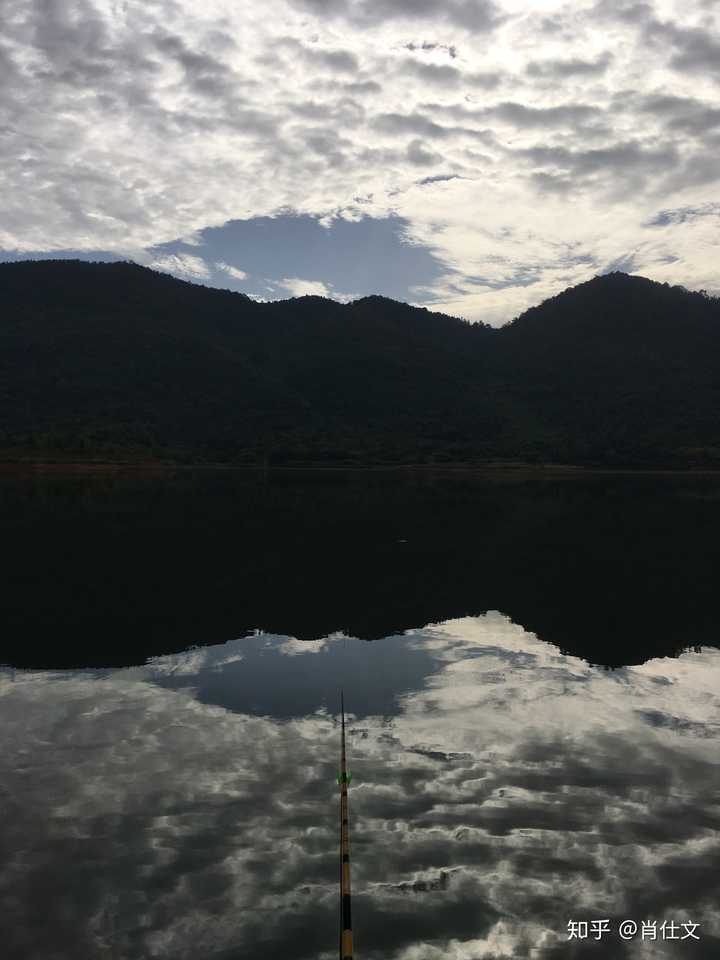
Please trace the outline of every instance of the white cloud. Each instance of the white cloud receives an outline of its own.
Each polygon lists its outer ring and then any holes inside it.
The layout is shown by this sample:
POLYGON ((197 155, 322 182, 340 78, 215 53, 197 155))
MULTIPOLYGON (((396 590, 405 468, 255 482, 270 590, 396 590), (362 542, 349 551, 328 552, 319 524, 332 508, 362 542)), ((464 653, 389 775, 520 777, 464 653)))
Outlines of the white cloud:
MULTIPOLYGON (((447 278, 430 292, 438 307, 496 322, 621 258, 633 255, 637 273, 710 289, 717 288, 718 222, 707 217, 654 229, 647 226, 662 209, 697 208, 715 199, 720 189, 720 84, 713 66, 720 43, 720 9, 702 0, 657 0, 653 3, 594 3, 456 0, 449 4, 308 0, 249 0, 244 4, 207 0, 200 8, 187 1, 66 0, 28 7, 24 0, 7 0, 4 10, 5 45, 0 50, 0 141, 4 178, 0 248, 13 251, 108 250, 142 261, 144 250, 183 237, 192 246, 199 230, 229 221, 293 211, 323 217, 408 216, 414 240, 429 245, 447 265, 447 278)), ((165 269, 193 278, 207 278, 200 263, 181 256, 165 269)))
POLYGON ((330 288, 323 282, 315 280, 306 280, 299 278, 285 278, 276 282, 276 285, 288 291, 293 297, 312 296, 316 296, 330 298, 332 295, 330 288))
POLYGON ((223 262, 215 262, 215 268, 227 274, 231 277, 238 280, 244 280, 248 278, 248 274, 244 271, 238 268, 223 262))
POLYGON ((300 640, 293 637, 289 637, 281 642, 276 649, 280 654, 288 656, 296 656, 321 653, 326 652, 331 644, 338 641, 347 641, 346 635, 341 632, 335 632, 326 637, 313 640, 300 640))
POLYGON ((318 280, 308 280, 300 278, 285 278, 274 282, 273 287, 285 290, 293 297, 314 296, 329 298, 344 303, 357 299, 357 294, 338 291, 331 285, 318 280))
POLYGON ((167 254, 150 261, 147 266, 159 271, 169 273, 184 278, 199 280, 210 279, 210 270, 206 262, 200 257, 188 254, 167 254))
POLYGON ((195 247, 202 246, 204 242, 200 234, 200 231, 195 231, 187 236, 180 238, 180 242, 187 246, 195 247))

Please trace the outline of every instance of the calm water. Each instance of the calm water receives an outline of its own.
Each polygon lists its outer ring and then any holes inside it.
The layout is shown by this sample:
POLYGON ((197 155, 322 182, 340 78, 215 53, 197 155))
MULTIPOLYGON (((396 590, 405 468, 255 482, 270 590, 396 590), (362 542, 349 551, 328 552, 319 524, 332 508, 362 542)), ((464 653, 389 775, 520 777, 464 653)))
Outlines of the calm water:
POLYGON ((3 585, 0 690, 0 926, 4 958, 335 958, 338 932, 337 701, 342 684, 348 709, 354 925, 357 957, 391 960, 717 957, 720 953, 720 662, 716 578, 720 524, 720 484, 707 480, 628 479, 487 481, 467 477, 394 475, 259 478, 185 474, 173 477, 7 478, 0 483, 0 514, 11 570, 3 585), (589 923, 588 939, 568 940, 570 921, 589 923), (636 921, 638 933, 623 941, 618 925, 636 921), (655 922, 656 940, 641 939, 642 922, 655 922))

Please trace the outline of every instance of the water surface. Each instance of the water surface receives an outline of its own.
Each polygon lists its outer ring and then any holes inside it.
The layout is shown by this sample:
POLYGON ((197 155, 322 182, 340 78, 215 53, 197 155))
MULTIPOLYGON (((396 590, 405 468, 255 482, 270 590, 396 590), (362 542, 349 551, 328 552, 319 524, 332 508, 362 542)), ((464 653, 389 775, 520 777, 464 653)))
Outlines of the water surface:
POLYGON ((0 792, 0 923, 4 956, 24 960, 329 958, 336 956, 338 928, 338 693, 344 686, 347 708, 356 956, 376 960, 566 960, 719 956, 720 666, 716 572, 720 565, 720 483, 703 478, 474 476, 467 474, 306 474, 180 473, 145 476, 129 472, 102 476, 7 476, 0 479, 0 522, 9 570, 0 593, 0 792), (568 940, 568 923, 605 920, 611 929, 599 939, 568 940), (663 940, 665 931, 695 929, 701 939, 663 940), (620 939, 622 921, 638 923, 637 937, 620 939), (657 940, 640 939, 641 923, 656 923, 657 940))
POLYGON ((151 476, 130 472, 99 476, 0 476, 0 526, 8 569, 0 588, 0 662, 33 667, 122 666, 197 644, 226 643, 256 628, 313 640, 337 631, 373 640, 424 624, 498 609, 547 641, 598 664, 621 665, 718 641, 716 570, 720 568, 720 483, 717 479, 601 476, 572 478, 419 472, 276 473, 182 471, 151 476))
POLYGON ((3 905, 5 957, 326 958, 336 957, 338 922, 337 691, 344 684, 349 712, 350 792, 355 934, 357 957, 393 960, 438 960, 442 958, 715 957, 720 946, 719 880, 720 844, 720 652, 711 648, 610 671, 564 654, 494 611, 366 643, 336 635, 313 643, 267 633, 161 658, 133 668, 58 672, 4 671, 0 698, 3 804, 0 895, 3 905), (626 920, 699 924, 700 942, 621 941, 615 928, 626 920), (613 934, 579 943, 567 940, 568 920, 609 920, 613 934))

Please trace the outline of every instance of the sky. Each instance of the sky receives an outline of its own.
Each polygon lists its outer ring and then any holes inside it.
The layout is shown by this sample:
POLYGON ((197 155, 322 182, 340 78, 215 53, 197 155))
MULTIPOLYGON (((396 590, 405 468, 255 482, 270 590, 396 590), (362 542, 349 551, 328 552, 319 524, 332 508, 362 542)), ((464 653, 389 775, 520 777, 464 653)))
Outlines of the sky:
POLYGON ((68 255, 88 259, 129 259, 192 280, 270 300, 313 292, 344 300, 376 292, 497 326, 565 287, 615 269, 719 293, 720 154, 720 3, 716 0, 444 0, 203 0, 4 0, 0 38, 0 260, 68 255))
POLYGON ((130 669, 55 673, 0 670, 0 778, 6 795, 0 839, 0 891, 9 955, 37 960, 51 956, 182 958, 328 960, 337 954, 337 799, 338 725, 324 693, 337 694, 337 661, 345 644, 360 647, 347 705, 354 935, 357 953, 368 960, 549 960, 611 957, 615 960, 709 960, 718 956, 718 810, 720 711, 720 651, 713 648, 607 672, 561 652, 495 611, 481 616, 452 620, 369 643, 335 636, 311 642, 264 634, 164 657, 130 669), (613 932, 602 943, 568 944, 567 921, 609 918, 613 932), (383 704, 365 696, 394 657, 395 698, 383 704), (662 942, 661 923, 681 923, 699 924, 696 942, 662 942), (295 712, 277 712, 274 683, 288 690, 295 712), (623 943, 616 930, 621 918, 638 923, 638 935, 623 943), (643 921, 657 924, 657 943, 639 939, 643 921), (426 663, 405 687, 402 663, 426 663), (317 678, 314 690, 292 680, 312 670, 317 678), (245 673, 255 689, 251 700, 237 689, 245 673))

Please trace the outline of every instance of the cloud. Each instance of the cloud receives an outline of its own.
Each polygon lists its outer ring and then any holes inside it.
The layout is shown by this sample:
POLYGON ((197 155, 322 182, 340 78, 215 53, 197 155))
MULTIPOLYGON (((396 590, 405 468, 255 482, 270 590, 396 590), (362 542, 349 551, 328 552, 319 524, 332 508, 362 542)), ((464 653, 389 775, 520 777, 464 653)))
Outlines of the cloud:
POLYGON ((408 59, 403 66, 404 72, 411 74, 431 85, 437 85, 447 87, 457 87, 463 79, 463 73, 452 65, 428 63, 408 59))
POLYGON ((598 271, 599 274, 606 274, 616 272, 633 273, 637 271, 637 258, 635 254, 631 253, 626 255, 622 255, 616 258, 607 264, 598 271))
POLYGON ((276 50, 288 51, 294 60, 303 62, 315 70, 326 70, 332 73, 344 74, 343 73, 355 74, 359 68, 359 61, 355 54, 350 50, 339 48, 327 48, 317 45, 316 38, 312 38, 314 42, 307 44, 295 37, 288 35, 280 37, 273 43, 276 50))
POLYGON ((720 127, 720 107, 693 97, 681 97, 670 94, 662 94, 658 93, 639 98, 637 102, 638 108, 654 118, 661 119, 669 132, 676 131, 701 136, 714 128, 720 127))
POLYGON ((153 269, 185 278, 197 280, 210 279, 210 269, 205 261, 199 256, 179 253, 163 255, 154 259, 147 265, 153 269))
POLYGON ((351 52, 344 50, 334 50, 330 51, 324 51, 318 54, 318 58, 333 71, 341 73, 355 73, 358 69, 358 61, 356 56, 351 52))
POLYGON ((655 40, 659 39, 669 41, 674 48, 674 52, 669 61, 671 67, 679 71, 708 76, 716 81, 720 81, 720 39, 701 28, 682 27, 672 23, 653 21, 649 30, 650 37, 655 40))
POLYGON ((395 137, 409 134, 422 136, 428 139, 449 137, 454 133, 453 129, 440 125, 418 112, 410 114, 397 113, 379 114, 372 122, 373 126, 378 132, 395 137))
POLYGON ((407 156, 410 162, 418 166, 426 166, 435 165, 440 158, 438 154, 430 151, 425 148, 423 141, 419 139, 415 139, 408 144, 407 151, 407 156))
POLYGON ((595 9, 599 19, 618 20, 637 27, 644 42, 651 44, 655 51, 669 53, 667 64, 671 69, 692 74, 700 74, 712 81, 720 81, 720 41, 717 18, 706 15, 705 10, 712 14, 716 9, 713 3, 700 1, 686 5, 643 2, 633 2, 617 3, 613 0, 600 0, 595 9), (689 22, 683 22, 682 13, 689 14, 689 22), (702 17, 701 23, 692 15, 698 13, 702 17))
POLYGON ((449 0, 440 6, 432 0, 294 0, 295 4, 321 17, 334 17, 346 19, 357 25, 368 27, 390 20, 410 20, 423 19, 447 21, 470 31, 483 33, 494 30, 505 18, 500 7, 491 0, 449 0))
POLYGON ((350 94, 362 95, 367 94, 378 94, 382 92, 382 86, 375 80, 367 80, 357 81, 344 84, 343 89, 350 94))
POLYGON ((644 176, 648 176, 657 171, 667 171, 676 165, 679 159, 677 151, 671 147, 652 148, 630 141, 603 148, 588 150, 571 150, 560 147, 535 147, 517 152, 533 164, 552 167, 568 173, 575 178, 603 173, 613 176, 621 171, 626 180, 638 171, 644 176))
POLYGON ((209 98, 224 97, 234 86, 233 71, 221 60, 204 51, 192 49, 184 39, 157 26, 148 36, 149 43, 156 48, 157 52, 176 64, 181 68, 186 86, 196 94, 209 98))
POLYGON ((289 292, 293 297, 314 296, 330 298, 332 295, 330 290, 326 284, 321 281, 315 280, 307 280, 299 278, 285 278, 276 282, 276 285, 289 292))
POLYGON ((578 58, 537 61, 531 61, 526 67, 526 73, 532 77, 548 78, 553 80, 576 76, 582 76, 602 74, 607 70, 613 59, 611 54, 607 53, 593 60, 586 60, 578 58))
POLYGON ((709 217, 720 219, 720 203, 709 203, 698 207, 688 207, 664 210, 661 211, 648 221, 647 226, 655 227, 666 226, 691 222, 700 218, 709 217))
POLYGON ((248 278, 248 274, 244 271, 238 268, 221 261, 215 263, 215 268, 235 279, 240 280, 245 280, 248 278))
POLYGON ((548 107, 534 107, 515 102, 503 102, 480 112, 485 117, 494 117, 503 122, 512 124, 518 127, 543 127, 558 125, 568 125, 572 126, 584 123, 599 116, 601 112, 597 107, 585 104, 566 104, 548 107))
MULTIPOLYGON (((113 4, 106 0, 52 0, 30 7, 21 0, 6 0, 0 60, 0 137, 4 179, 0 250, 12 257, 52 251, 98 251, 143 262, 184 252, 179 241, 232 222, 285 217, 409 222, 412 241, 442 263, 445 278, 410 276, 403 295, 425 286, 424 303, 496 324, 565 283, 588 279, 594 266, 636 252, 638 271, 691 286, 713 287, 717 247, 705 220, 695 218, 651 238, 646 225, 660 209, 695 209, 714 200, 720 121, 716 64, 720 33, 716 7, 694 0, 529 5, 523 1, 425 0, 269 0, 230 8, 223 0, 208 0, 201 9, 183 0, 113 4), (568 249, 577 258, 558 267, 558 251, 568 249), (419 180, 425 181, 422 204, 415 190, 419 180), (536 277, 533 291, 519 278, 536 277)), ((327 279, 318 265, 264 272, 264 276, 327 279)), ((189 273, 190 261, 172 261, 172 269, 185 276, 224 283, 228 272, 189 273)), ((234 263, 234 250, 221 250, 205 263, 234 263)))

